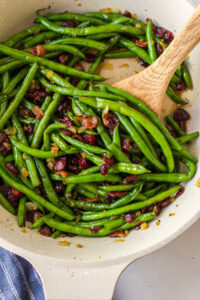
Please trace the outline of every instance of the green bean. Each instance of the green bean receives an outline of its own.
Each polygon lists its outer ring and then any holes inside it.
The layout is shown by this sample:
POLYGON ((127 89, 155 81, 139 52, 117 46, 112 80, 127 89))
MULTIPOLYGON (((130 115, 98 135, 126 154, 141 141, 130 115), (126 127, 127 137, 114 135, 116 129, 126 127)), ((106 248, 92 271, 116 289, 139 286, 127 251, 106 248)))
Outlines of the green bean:
POLYGON ((51 202, 56 205, 58 205, 59 201, 58 197, 53 186, 49 177, 46 169, 45 166, 41 160, 37 159, 35 159, 38 170, 45 192, 46 196, 49 200, 51 202))
POLYGON ((192 178, 195 174, 196 170, 195 164, 191 160, 184 158, 183 159, 184 164, 188 167, 188 172, 186 173, 176 173, 170 174, 166 173, 158 174, 160 173, 154 174, 149 174, 139 175, 139 180, 149 181, 160 182, 179 183, 184 182, 182 181, 187 181, 192 178))
POLYGON ((4 73, 5 72, 21 66, 25 64, 24 63, 20 61, 16 60, 12 61, 6 64, 0 66, 0 74, 4 73))
POLYGON ((125 220, 123 219, 119 219, 121 218, 117 219, 111 220, 105 223, 104 226, 104 227, 109 230, 111 229, 115 229, 113 228, 119 227, 125 223, 125 220))
POLYGON ((61 231, 57 230, 55 231, 51 234, 51 237, 55 239, 59 237, 62 233, 61 231))
POLYGON ((188 102, 184 100, 178 95, 169 88, 167 88, 166 93, 175 103, 181 104, 185 105, 183 104, 188 104, 188 102))
POLYGON ((138 164, 126 163, 116 163, 109 169, 110 173, 120 173, 135 174, 139 174, 150 173, 151 171, 146 169, 144 166, 138 164))
POLYGON ((13 187, 19 191, 27 196, 27 198, 31 197, 32 198, 39 203, 44 207, 50 211, 51 211, 57 215, 67 220, 73 220, 75 217, 71 211, 70 209, 66 210, 61 209, 49 202, 44 198, 36 194, 36 193, 25 186, 12 179, 1 167, 0 172, 0 176, 9 186, 13 187))
MULTIPOLYGON (((118 100, 122 100, 121 97, 106 93, 103 93, 98 91, 80 90, 73 88, 69 89, 67 86, 67 88, 58 86, 51 84, 42 77, 39 79, 41 83, 42 84, 47 88, 52 91, 63 95, 74 96, 79 96, 98 97, 108 99, 118 100)), ((50 77, 48 78, 54 81, 55 77, 50 77)), ((66 82, 65 85, 66 87, 66 82)))
POLYGON ((30 124, 36 124, 36 121, 38 121, 34 118, 26 118, 28 119, 24 118, 19 118, 19 121, 23 124, 29 125, 30 124))
MULTIPOLYGON (((69 117, 77 127, 80 127, 81 126, 80 122, 76 119, 76 115, 75 117, 72 112, 67 112, 67 114, 69 117)), ((96 133, 91 130, 90 133, 86 133, 88 134, 92 134, 94 135, 98 134, 96 133)), ((86 132, 90 132, 87 130, 84 132, 88 131, 86 132)))
POLYGON ((136 53, 133 52, 129 50, 118 50, 120 51, 109 52, 105 54, 105 58, 113 59, 120 58, 130 58, 137 57, 136 53))
POLYGON ((32 224, 32 229, 36 229, 41 227, 44 223, 44 220, 45 216, 43 216, 41 217, 32 224))
POLYGON ((20 198, 17 212, 18 226, 21 227, 25 226, 26 210, 26 197, 21 197, 23 198, 20 198))
POLYGON ((94 35, 91 35, 88 37, 86 37, 94 40, 100 40, 116 36, 118 33, 116 32, 107 32, 103 33, 99 33, 94 35))
MULTIPOLYGON (((5 89, 6 89, 9 83, 10 77, 9 73, 7 70, 3 75, 2 79, 3 87, 3 93, 2 91, 3 95, 5 93, 5 89)), ((0 102, 0 119, 3 116, 7 108, 8 102, 6 98, 5 101, 0 102)))
POLYGON ((102 186, 98 186, 98 188, 103 190, 107 192, 118 191, 128 191, 133 189, 136 185, 137 184, 125 184, 121 185, 116 185, 102 186))
POLYGON ((173 118, 172 116, 168 115, 165 119, 168 125, 170 125, 175 131, 179 136, 184 136, 185 134, 185 132, 181 130, 181 129, 178 124, 173 118))
POLYGON ((13 61, 14 59, 11 57, 3 57, 5 58, 1 58, 0 61, 0 66, 13 61))
POLYGON ((193 87, 193 86, 190 74, 188 70, 185 61, 182 65, 181 69, 183 78, 185 83, 186 83, 187 88, 192 89, 193 87))
POLYGON ((55 44, 48 44, 46 45, 42 45, 44 49, 48 52, 57 51, 62 50, 60 51, 66 52, 71 54, 80 56, 81 58, 85 59, 85 54, 80 51, 81 50, 77 48, 72 46, 67 45, 55 44))
POLYGON ((96 220, 119 215, 127 212, 134 211, 147 207, 153 204, 161 201, 175 193, 182 187, 178 185, 158 194, 149 199, 144 201, 131 204, 122 207, 111 209, 106 211, 100 212, 96 212, 86 215, 83 214, 81 218, 81 220, 86 221, 96 220))
POLYGON ((97 26, 88 27, 81 29, 65 27, 62 27, 53 23, 43 16, 41 16, 37 11, 36 15, 40 23, 50 30, 61 34, 72 35, 79 36, 83 36, 101 33, 108 32, 123 32, 125 33, 134 36, 141 35, 145 32, 143 30, 133 26, 117 24, 111 25, 110 24, 97 26))
POLYGON ((45 129, 49 123, 59 104, 61 100, 61 95, 57 94, 54 94, 51 102, 45 112, 42 119, 40 121, 37 128, 34 133, 31 144, 32 149, 33 148, 38 148, 41 142, 43 135, 43 133, 45 129))
POLYGON ((56 14, 49 14, 45 15, 46 18, 53 21, 57 21, 74 20, 80 22, 85 22, 89 21, 91 24, 96 25, 100 25, 105 23, 96 18, 91 17, 87 17, 81 14, 75 13, 58 13, 56 14))
POLYGON ((22 84, 22 85, 14 99, 2 117, 0 121, 0 130, 2 130, 8 120, 17 108, 25 95, 36 73, 37 69, 37 64, 35 63, 30 69, 22 84))
POLYGON ((15 207, 14 209, 5 197, 4 197, 2 193, 0 193, 0 203, 5 209, 11 213, 11 214, 16 215, 16 212, 15 207))
POLYGON ((50 151, 45 151, 36 149, 32 149, 32 148, 21 143, 17 141, 14 137, 10 137, 10 138, 12 141, 12 142, 20 151, 25 153, 29 155, 38 158, 48 159, 47 158, 59 157, 63 155, 63 152, 59 151, 59 152, 55 154, 50 151))
POLYGON ((78 148, 74 147, 68 146, 65 142, 58 134, 54 133, 51 136, 52 141, 66 154, 73 154, 78 153, 80 152, 78 148))
MULTIPOLYGON (((78 226, 79 225, 73 226, 70 222, 66 223, 67 222, 63 223, 61 222, 46 216, 44 218, 44 222, 49 226, 57 230, 59 230, 63 232, 68 232, 80 235, 87 236, 105 236, 113 232, 121 230, 126 230, 131 228, 137 226, 139 220, 141 222, 146 222, 154 218, 155 218, 155 213, 148 213, 140 216, 136 218, 133 222, 124 224, 117 228, 110 229, 104 228, 100 229, 97 233, 93 233, 90 229, 78 226)), ((83 221, 79 223, 83 224, 83 221)))
POLYGON ((34 46, 37 45, 46 40, 53 39, 59 36, 59 35, 53 32, 50 32, 46 31, 48 32, 43 32, 39 34, 35 35, 37 36, 31 37, 28 41, 24 43, 24 48, 26 49, 34 46))
POLYGON ((25 98, 24 99, 22 102, 22 105, 26 108, 32 111, 35 107, 35 104, 25 98))
POLYGON ((54 40, 49 43, 49 45, 67 44, 74 45, 78 45, 83 46, 94 49, 102 51, 103 50, 107 47, 106 46, 104 43, 100 42, 98 42, 95 40, 83 38, 59 38, 61 39, 54 40))
POLYGON ((73 221, 67 223, 71 224, 69 225, 79 226, 85 228, 93 228, 99 226, 104 226, 105 222, 106 223, 111 219, 107 218, 106 219, 98 220, 90 222, 80 222, 80 221, 77 223, 73 221))
POLYGON ((152 27, 152 20, 150 19, 147 24, 146 29, 146 36, 148 48, 148 51, 151 62, 152 64, 157 58, 157 56, 155 46, 154 35, 152 27))
POLYGON ((15 87, 25 76, 27 74, 28 68, 24 68, 11 79, 7 87, 4 89, 3 94, 9 94, 13 91, 15 87))
POLYGON ((3 158, 5 163, 11 162, 15 159, 14 158, 13 154, 11 154, 3 158))
POLYGON ((25 167, 25 163, 22 157, 22 155, 20 151, 16 147, 13 142, 11 138, 10 140, 12 147, 13 153, 15 164, 20 171, 25 167))
MULTIPOLYGON (((86 72, 79 71, 75 69, 69 67, 49 60, 42 57, 32 55, 29 53, 10 48, 1 44, 0 45, 0 51, 17 59, 18 59, 24 63, 37 63, 50 68, 53 70, 60 72, 67 75, 76 76, 82 78, 88 79, 92 79, 97 81, 101 81, 105 79, 104 78, 98 75, 89 74, 86 72)), ((0 73, 2 68, 0 66, 0 73)), ((13 63, 12 61, 10 64, 13 63)))
POLYGON ((95 194, 91 192, 86 189, 83 188, 85 187, 83 187, 79 185, 78 185, 76 189, 79 193, 90 199, 92 199, 97 198, 95 194))
POLYGON ((94 173, 96 174, 86 175, 79 175, 81 176, 76 175, 67 177, 63 179, 64 184, 77 183, 97 182, 101 181, 116 182, 120 182, 122 181, 120 176, 116 175, 103 175, 99 173, 94 173))
POLYGON ((166 184, 161 184, 152 189, 148 190, 147 191, 143 193, 143 195, 149 198, 149 197, 153 197, 155 195, 159 192, 160 192, 166 188, 166 184))
MULTIPOLYGON (((36 166, 34 161, 32 157, 30 157, 25 160, 25 161, 29 174, 30 179, 32 184, 34 187, 39 185, 40 184, 40 180, 38 175, 36 166)), ((25 145, 28 145, 28 143, 23 130, 19 121, 15 112, 12 116, 12 121, 13 125, 16 129, 17 130, 17 134, 19 141, 25 145)))
POLYGON ((115 128, 114 127, 113 134, 113 142, 118 148, 119 146, 120 151, 121 149, 121 143, 119 131, 119 122, 115 128))
POLYGON ((145 50, 138 46, 133 42, 125 38, 121 38, 120 40, 120 44, 123 46, 124 46, 134 53, 135 54, 144 60, 149 64, 151 64, 151 60, 149 56, 145 50))
POLYGON ((60 133, 61 137, 69 143, 78 148, 79 148, 84 151, 89 151, 89 152, 98 154, 108 156, 106 157, 110 157, 112 155, 111 152, 108 151, 97 146, 92 146, 83 142, 80 141, 72 138, 72 137, 64 135, 63 133, 60 133))
POLYGON ((182 137, 177 138, 178 142, 181 144, 186 143, 192 140, 193 139, 198 137, 199 136, 199 132, 193 132, 193 133, 181 136, 182 137))

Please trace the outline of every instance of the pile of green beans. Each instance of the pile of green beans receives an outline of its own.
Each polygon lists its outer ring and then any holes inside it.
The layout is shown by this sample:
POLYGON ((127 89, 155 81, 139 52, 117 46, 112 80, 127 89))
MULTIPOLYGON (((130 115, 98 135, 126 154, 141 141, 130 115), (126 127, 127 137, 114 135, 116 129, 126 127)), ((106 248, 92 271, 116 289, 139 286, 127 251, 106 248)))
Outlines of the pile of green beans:
MULTIPOLYGON (((16 216, 20 227, 26 225, 28 202, 32 202, 39 213, 40 218, 32 224, 32 229, 48 227, 52 237, 56 238, 65 233, 94 237, 109 236, 119 237, 127 234, 129 230, 137 226, 145 227, 140 225, 155 219, 161 210, 163 201, 172 201, 183 192, 182 183, 188 181, 195 175, 197 159, 185 147, 199 136, 198 131, 187 135, 171 115, 166 116, 166 122, 178 137, 173 137, 168 129, 148 106, 138 99, 123 91, 99 82, 106 79, 98 74, 99 65, 106 59, 138 58, 151 65, 157 58, 156 43, 165 50, 169 43, 157 37, 152 20, 145 23, 133 17, 129 18, 117 13, 89 12, 85 14, 69 13, 42 14, 37 11, 35 25, 15 34, 0 44, 0 180, 0 203, 7 211, 16 216), (80 65, 83 60, 88 62, 91 54, 94 58, 86 72, 80 65), (179 163, 184 164, 188 170, 182 173, 179 169, 179 163), (12 194, 15 200, 14 204, 9 200, 8 193, 12 194), (64 26, 70 21, 70 26, 64 26)), ((183 105, 188 104, 176 91, 177 86, 184 83, 187 88, 192 89, 192 81, 185 61, 183 62, 172 78, 166 93, 174 102, 183 105)))

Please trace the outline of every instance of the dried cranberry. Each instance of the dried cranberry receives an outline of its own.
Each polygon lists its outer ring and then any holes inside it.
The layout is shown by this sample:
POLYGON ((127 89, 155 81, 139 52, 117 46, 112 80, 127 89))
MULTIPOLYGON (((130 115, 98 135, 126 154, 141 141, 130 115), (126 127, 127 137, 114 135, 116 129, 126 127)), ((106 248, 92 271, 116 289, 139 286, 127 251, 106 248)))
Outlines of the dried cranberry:
POLYGON ((142 214, 146 213, 148 208, 146 207, 145 207, 141 209, 141 212, 142 214))
POLYGON ((133 143, 133 148, 136 150, 140 150, 139 146, 135 143, 133 143))
POLYGON ((73 134, 71 131, 63 129, 60 130, 63 135, 68 136, 72 136, 73 134))
POLYGON ((29 135, 29 136, 33 134, 34 129, 34 125, 32 124, 28 124, 30 125, 24 125, 23 128, 24 132, 28 135, 29 135))
POLYGON ((76 235, 77 234, 70 233, 66 233, 66 236, 71 237, 75 237, 76 235))
POLYGON ((180 121, 177 122, 179 126, 183 132, 186 132, 186 121, 184 120, 180 121))
POLYGON ((121 237, 125 235, 125 234, 124 230, 120 230, 118 231, 117 231, 113 233, 109 234, 109 237, 121 237))
POLYGON ((135 214, 130 212, 130 213, 125 214, 124 218, 126 222, 127 223, 131 223, 135 218, 135 214))
POLYGON ((68 112, 71 112, 72 110, 71 103, 71 99, 69 97, 65 96, 63 96, 61 101, 59 105, 57 110, 59 115, 61 115, 61 117, 64 113, 68 112))
POLYGON ((142 40, 138 40, 136 39, 135 41, 136 45, 142 48, 146 48, 147 46, 147 42, 142 40))
POLYGON ((56 182, 55 187, 55 189, 56 193, 60 194, 64 193, 65 189, 65 185, 61 182, 56 182))
POLYGON ((111 194, 109 193, 108 193, 105 198, 105 203, 109 204, 115 201, 115 199, 109 195, 111 194))
POLYGON ((88 135, 83 135, 83 137, 85 140, 85 142, 91 145, 95 145, 96 141, 96 139, 94 135, 90 134, 88 135))
POLYGON ((114 192, 109 192, 109 195, 112 197, 120 197, 128 193, 125 191, 112 191, 114 192))
POLYGON ((89 53, 87 53, 86 56, 86 61, 89 63, 93 63, 95 61, 96 57, 96 55, 89 53))
POLYGON ((84 138, 79 134, 75 134, 74 137, 76 139, 82 142, 84 142, 84 138))
POLYGON ((77 62, 74 68, 79 71, 85 71, 83 65, 79 62, 78 64, 77 62))
POLYGON ((132 15, 128 10, 124 10, 126 11, 122 14, 126 17, 131 18, 132 16, 132 15))
POLYGON ((83 194, 78 194, 77 199, 77 200, 82 201, 86 201, 86 196, 82 195, 83 194))
POLYGON ((66 157, 62 157, 58 159, 57 160, 54 166, 54 170, 59 171, 63 171, 66 167, 66 162, 67 164, 66 157))
POLYGON ((98 121, 97 117, 92 116, 88 115, 77 115, 76 117, 79 122, 81 122, 82 128, 86 130, 88 129, 92 129, 96 127, 98 123, 98 121))
POLYGON ((155 36, 156 36, 160 38, 165 40, 163 41, 170 42, 172 41, 174 37, 172 32, 169 31, 164 28, 160 27, 156 27, 155 32, 155 36))
POLYGON ((130 143, 130 140, 128 138, 122 139, 121 145, 122 143, 121 147, 122 145, 122 150, 125 151, 129 151, 132 147, 130 143))
POLYGON ((182 81, 176 85, 176 89, 177 91, 181 91, 185 89, 186 89, 186 85, 184 81, 182 81))
POLYGON ((172 129, 170 129, 172 128, 168 129, 172 137, 173 136, 175 138, 177 138, 178 137, 176 132, 172 129))
POLYGON ((20 43, 18 47, 16 48, 19 50, 24 50, 25 48, 24 47, 24 43, 20 43))
POLYGON ((166 158, 164 154, 161 154, 161 162, 166 165, 166 158))
POLYGON ((43 102, 47 95, 46 91, 36 90, 31 90, 27 92, 26 97, 32 99, 33 99, 34 104, 38 105, 40 106, 43 102))
POLYGON ((97 227, 93 227, 89 229, 90 233, 93 234, 98 233, 101 228, 100 226, 95 226, 97 227))
POLYGON ((62 54, 60 54, 58 58, 58 62, 61 64, 65 64, 68 60, 68 55, 64 53, 62 54))
POLYGON ((11 190, 14 195, 14 196, 18 198, 22 196, 22 193, 14 188, 11 188, 11 190))
POLYGON ((163 208, 169 205, 171 200, 171 199, 172 198, 168 197, 167 198, 160 202, 158 204, 159 207, 163 208))
POLYGON ((53 231, 52 230, 49 226, 45 225, 42 225, 40 229, 39 230, 40 234, 44 236, 49 237, 51 236, 53 231))
POLYGON ((64 119, 59 119, 60 122, 65 124, 65 127, 68 128, 72 126, 72 122, 68 115, 66 115, 62 118, 64 119))
POLYGON ((108 113, 103 116, 103 122, 106 127, 109 128, 110 132, 112 133, 114 129, 115 128, 119 121, 117 117, 114 113, 110 112, 108 113))
POLYGON ((5 133, 1 132, 0 133, 0 144, 4 144, 2 143, 7 142, 8 144, 8 139, 5 133))
POLYGON ((97 203, 100 201, 98 197, 93 198, 92 199, 90 198, 86 198, 87 203, 88 202, 97 203))
POLYGON ((162 54, 163 50, 163 47, 159 44, 161 43, 155 43, 156 52, 158 55, 162 54))
POLYGON ((114 160, 112 158, 108 158, 104 156, 103 155, 102 159, 105 163, 110 165, 110 166, 114 164, 114 160))
POLYGON ((88 166, 88 162, 87 159, 83 158, 79 158, 78 162, 80 169, 84 169, 88 168, 89 164, 88 166))
POLYGON ((66 21, 62 23, 62 27, 71 27, 72 28, 76 26, 75 22, 71 20, 66 20, 66 21))
POLYGON ((190 118, 190 116, 187 111, 181 108, 177 109, 173 114, 173 117, 175 121, 189 120, 190 118))
POLYGON ((40 191, 43 196, 46 197, 46 193, 44 188, 42 184, 41 184, 38 186, 37 187, 40 191))
POLYGON ((100 173, 105 176, 105 174, 106 176, 110 167, 108 164, 102 164, 100 168, 100 173))
POLYGON ((140 60, 139 58, 140 64, 141 66, 146 68, 147 66, 148 68, 149 64, 147 62, 140 58, 140 60))
POLYGON ((75 86, 79 83, 80 79, 79 77, 72 76, 70 79, 70 83, 74 86, 75 86))
POLYGON ((123 181, 123 184, 126 184, 134 182, 137 180, 137 175, 133 175, 135 174, 131 175, 130 175, 126 177, 123 181))
POLYGON ((185 188, 183 187, 181 187, 179 191, 176 193, 175 197, 177 198, 182 195, 185 191, 185 188))
POLYGON ((18 171, 16 167, 11 163, 6 163, 5 165, 6 167, 12 174, 17 175, 18 173, 18 171))

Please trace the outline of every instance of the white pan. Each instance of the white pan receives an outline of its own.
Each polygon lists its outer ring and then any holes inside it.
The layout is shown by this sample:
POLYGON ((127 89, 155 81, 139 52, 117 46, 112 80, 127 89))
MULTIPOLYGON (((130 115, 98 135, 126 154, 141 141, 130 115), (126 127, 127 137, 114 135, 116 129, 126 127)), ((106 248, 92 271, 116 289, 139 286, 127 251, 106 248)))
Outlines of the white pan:
MULTIPOLYGON (((112 298, 113 290, 120 272, 131 262, 163 246, 183 232, 198 219, 200 212, 200 191, 195 185, 199 177, 199 168, 195 177, 187 184, 185 194, 165 209, 159 217, 161 226, 156 226, 155 221, 151 223, 149 229, 145 231, 139 231, 133 230, 126 238, 124 242, 117 242, 111 238, 89 238, 83 237, 65 238, 72 243, 67 247, 58 246, 58 240, 44 237, 33 231, 26 229, 25 233, 18 228, 16 219, 0 206, 0 245, 5 248, 18 254, 30 261, 36 268, 40 274, 43 281, 47 299, 80 299, 107 300, 112 298), (76 248, 77 243, 83 244, 83 248, 76 248), (168 217, 173 212, 176 216, 168 217)), ((51 11, 67 11, 83 12, 108 7, 119 7, 123 12, 126 8, 133 13, 137 13, 139 18, 151 17, 155 21, 169 29, 176 29, 175 34, 183 25, 194 10, 194 3, 190 1, 178 0, 122 0, 82 0, 78 1, 70 0, 0 0, 0 40, 4 40, 10 35, 32 24, 36 10, 51 5, 51 11)), ((187 93, 190 100, 189 110, 192 117, 189 123, 189 132, 200 129, 199 121, 200 117, 199 103, 200 53, 199 45, 190 55, 189 64, 195 89, 187 93)), ((132 60, 128 60, 129 68, 122 66, 123 62, 117 61, 113 71, 111 66, 106 66, 106 74, 113 75, 113 82, 132 73, 132 60)), ((194 146, 194 152, 198 155, 200 147, 198 139, 194 146)))

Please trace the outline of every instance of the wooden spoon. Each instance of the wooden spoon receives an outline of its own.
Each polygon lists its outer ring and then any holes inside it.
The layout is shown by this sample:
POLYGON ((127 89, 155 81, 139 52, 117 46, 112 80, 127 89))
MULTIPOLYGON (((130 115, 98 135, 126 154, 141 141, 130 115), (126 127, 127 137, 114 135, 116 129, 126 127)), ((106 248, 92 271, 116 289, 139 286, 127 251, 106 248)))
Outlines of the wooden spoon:
POLYGON ((119 82, 112 85, 129 93, 138 98, 144 102, 159 116, 161 112, 164 96, 169 83, 174 73, 179 66, 185 58, 198 42, 200 38, 200 4, 190 18, 186 24, 169 46, 159 58, 150 66, 141 72, 119 82))

